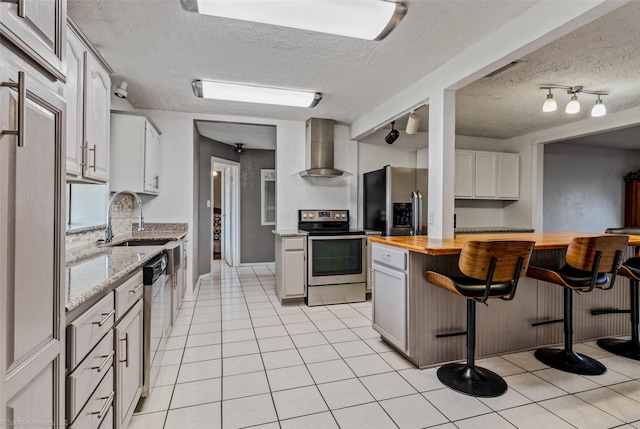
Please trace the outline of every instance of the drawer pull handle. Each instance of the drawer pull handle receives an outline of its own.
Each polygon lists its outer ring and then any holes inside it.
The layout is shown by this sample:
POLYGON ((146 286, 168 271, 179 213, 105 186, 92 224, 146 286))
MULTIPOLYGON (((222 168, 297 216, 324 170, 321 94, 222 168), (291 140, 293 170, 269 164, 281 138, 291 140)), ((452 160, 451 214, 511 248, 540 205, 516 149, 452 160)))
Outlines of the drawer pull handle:
POLYGON ((124 362, 126 367, 128 368, 129 366, 129 359, 128 361, 129 355, 129 333, 125 333, 125 338, 119 340, 121 341, 125 341, 125 359, 123 360, 118 361, 121 363, 123 363, 124 362))
POLYGON ((385 257, 391 257, 391 254, 385 253, 381 253, 378 255, 385 257))
POLYGON ((91 414, 97 414, 98 418, 98 419, 102 419, 107 412, 111 404, 114 397, 115 392, 113 390, 108 397, 102 397, 98 399, 107 399, 107 400, 100 411, 98 412, 94 412, 91 414))
MULTIPOLYGON (((18 71, 18 83, 10 82, 4 82, 0 83, 0 87, 16 88, 18 92, 17 121, 17 129, 13 130, 1 130, 0 135, 13 135, 17 136, 17 147, 24 147, 25 118, 26 106, 26 96, 25 73, 22 71, 18 71)), ((24 11, 21 16, 19 11, 24 9, 22 1, 18 1, 19 16, 24 17, 24 11)))
POLYGON ((17 16, 21 18, 25 18, 24 4, 24 0, 10 0, 7 2, 17 4, 17 16))
POLYGON ((143 286, 143 284, 140 284, 140 285, 129 291, 129 293, 133 293, 134 294, 138 292, 143 286))
MULTIPOLYGON (((113 309, 107 314, 105 316, 100 322, 92 322, 100 327, 102 327, 114 314, 115 316, 115 309, 113 309)), ((104 316, 104 313, 103 314, 104 316)))
POLYGON ((157 174, 155 177, 154 175, 154 179, 155 183, 154 188, 157 189, 159 188, 159 177, 157 174))
POLYGON ((115 352, 112 350, 109 354, 105 356, 100 356, 106 359, 97 367, 93 367, 92 369, 96 369, 98 371, 96 372, 101 372, 105 367, 112 357, 114 356, 115 352))

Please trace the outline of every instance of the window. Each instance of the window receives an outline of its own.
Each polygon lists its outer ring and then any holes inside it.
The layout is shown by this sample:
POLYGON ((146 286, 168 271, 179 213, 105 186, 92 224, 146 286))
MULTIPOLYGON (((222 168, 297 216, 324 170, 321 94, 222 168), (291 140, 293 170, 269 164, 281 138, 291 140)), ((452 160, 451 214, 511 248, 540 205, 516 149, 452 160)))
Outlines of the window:
POLYGON ((276 215, 276 179, 275 170, 271 169, 261 169, 261 225, 275 225, 276 215))

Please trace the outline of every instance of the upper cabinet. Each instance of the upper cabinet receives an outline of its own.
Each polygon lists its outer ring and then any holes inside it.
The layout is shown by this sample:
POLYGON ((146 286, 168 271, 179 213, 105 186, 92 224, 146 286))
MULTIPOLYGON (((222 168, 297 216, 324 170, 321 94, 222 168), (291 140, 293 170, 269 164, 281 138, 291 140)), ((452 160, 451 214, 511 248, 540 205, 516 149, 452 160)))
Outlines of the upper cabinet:
POLYGON ((97 182, 107 182, 109 178, 109 149, 110 91, 111 83, 109 74, 113 72, 70 19, 66 43, 67 51, 66 61, 68 76, 64 94, 67 101, 67 137, 66 160, 67 180, 72 181, 97 182))
POLYGON ((455 161, 455 179, 454 194, 456 199, 482 199, 519 200, 519 164, 520 158, 518 154, 478 151, 456 150, 455 161))
POLYGON ((111 111, 111 152, 110 191, 115 192, 126 190, 142 193, 155 195, 159 194, 161 185, 160 164, 160 131, 150 118, 143 114, 135 112, 111 111))
POLYGON ((66 0, 16 0, 18 1, 0 1, 0 35, 7 38, 14 45, 24 52, 40 66, 57 79, 64 81, 65 77, 64 51, 65 45, 66 24, 65 20, 67 7, 66 0))

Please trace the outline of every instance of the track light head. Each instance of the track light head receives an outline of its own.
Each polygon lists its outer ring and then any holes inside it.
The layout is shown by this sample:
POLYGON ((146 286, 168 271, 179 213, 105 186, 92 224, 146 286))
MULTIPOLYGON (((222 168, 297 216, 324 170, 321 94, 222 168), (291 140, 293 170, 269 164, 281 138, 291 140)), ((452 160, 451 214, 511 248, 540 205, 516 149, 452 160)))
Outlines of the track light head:
POLYGON ((600 117, 606 115, 606 108, 602 101, 600 97, 600 95, 598 95, 598 100, 597 98, 596 102, 591 111, 591 116, 594 117, 600 117))
POLYGON ((392 130, 385 136, 385 140, 387 144, 392 144, 398 139, 400 134, 399 131, 398 131, 394 129, 395 121, 391 121, 392 130))
POLYGON ((128 85, 126 81, 122 81, 120 85, 115 89, 114 93, 117 97, 122 99, 126 99, 128 95, 127 90, 128 85))
POLYGON ((553 96, 552 91, 551 93, 551 88, 549 88, 549 93, 543 105, 543 112, 552 112, 557 110, 557 103, 553 96))

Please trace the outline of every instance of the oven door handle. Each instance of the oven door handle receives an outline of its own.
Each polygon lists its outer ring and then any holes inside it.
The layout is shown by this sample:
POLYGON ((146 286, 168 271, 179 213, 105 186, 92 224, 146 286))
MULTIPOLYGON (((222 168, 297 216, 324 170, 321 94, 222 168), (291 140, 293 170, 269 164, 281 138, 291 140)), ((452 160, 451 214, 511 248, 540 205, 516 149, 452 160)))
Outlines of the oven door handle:
POLYGON ((354 239, 365 239, 369 236, 365 235, 334 235, 328 236, 324 235, 322 236, 308 236, 309 241, 310 240, 333 240, 354 239))

